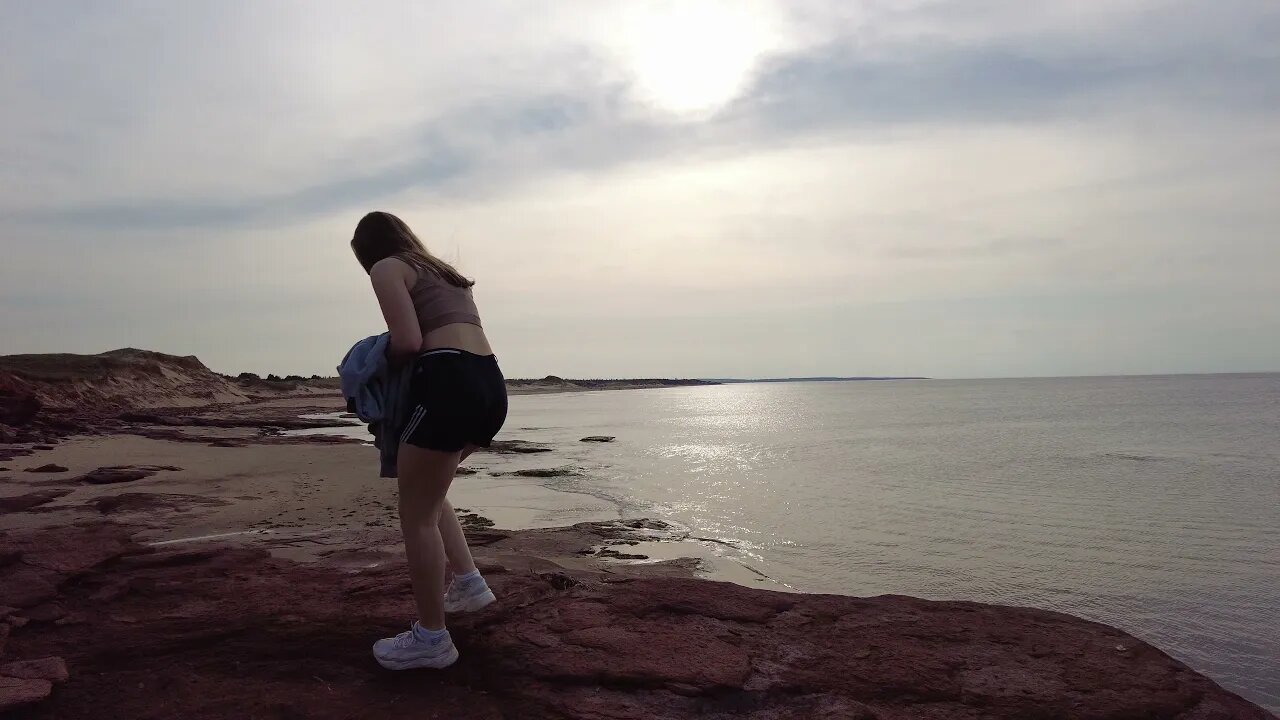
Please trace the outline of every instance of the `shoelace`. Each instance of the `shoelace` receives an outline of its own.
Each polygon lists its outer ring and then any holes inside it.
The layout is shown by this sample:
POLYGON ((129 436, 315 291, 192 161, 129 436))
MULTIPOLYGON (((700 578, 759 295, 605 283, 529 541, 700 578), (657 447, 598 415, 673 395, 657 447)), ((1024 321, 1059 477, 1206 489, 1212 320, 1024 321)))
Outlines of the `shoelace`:
POLYGON ((448 588, 444 588, 444 597, 459 598, 468 596, 468 594, 473 594, 479 589, 481 584, 480 580, 473 580, 469 583, 461 583, 453 579, 448 588))
POLYGON ((410 630, 400 633, 395 637, 394 646, 397 648, 401 649, 410 647, 416 640, 412 627, 410 630))
POLYGON ((455 581, 450 583, 445 594, 446 601, 455 601, 460 600, 468 596, 472 592, 474 588, 470 586, 464 586, 455 581))

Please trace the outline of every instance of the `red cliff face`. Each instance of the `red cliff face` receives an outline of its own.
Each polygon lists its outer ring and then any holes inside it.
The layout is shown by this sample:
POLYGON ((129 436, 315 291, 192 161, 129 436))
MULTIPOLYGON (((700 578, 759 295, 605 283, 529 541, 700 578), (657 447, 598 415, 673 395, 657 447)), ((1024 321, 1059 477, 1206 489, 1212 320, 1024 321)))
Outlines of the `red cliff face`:
MULTIPOLYGON (((238 386, 207 368, 196 357, 182 357, 141 350, 125 349, 94 355, 52 354, 0 356, 0 398, 7 392, 31 396, 48 408, 93 415, 100 412, 115 412, 134 408, 180 406, 243 401, 248 397, 238 386)), ((1 416, 0 421, 11 426, 22 423, 5 422, 1 416)))
POLYGON ((11 375, 0 372, 0 424, 16 428, 28 425, 40 411, 42 404, 27 385, 11 375))
POLYGON ((126 349, 94 355, 57 354, 0 356, 0 462, 28 453, 24 449, 4 446, 15 443, 50 443, 69 434, 93 432, 96 425, 125 411, 150 408, 187 407, 243 402, 250 397, 242 387, 210 370, 194 357, 182 357, 142 350, 126 349))
MULTIPOLYGON (((264 551, 197 547, 154 552, 132 545, 121 527, 103 524, 0 536, 0 702, 19 718, 386 718, 751 718, 762 720, 825 718, 1138 718, 1263 720, 1272 717, 1151 647, 1115 629, 1053 612, 901 597, 860 598, 785 594, 686 578, 570 573, 477 547, 478 558, 502 601, 485 612, 456 619, 451 626, 463 659, 450 670, 395 673, 379 669, 368 654, 372 639, 399 631, 411 614, 404 568, 397 563, 356 573, 269 558, 264 551), (61 684, 61 658, 70 677, 61 684)), ((518 533, 500 543, 509 553, 521 543, 518 533)))

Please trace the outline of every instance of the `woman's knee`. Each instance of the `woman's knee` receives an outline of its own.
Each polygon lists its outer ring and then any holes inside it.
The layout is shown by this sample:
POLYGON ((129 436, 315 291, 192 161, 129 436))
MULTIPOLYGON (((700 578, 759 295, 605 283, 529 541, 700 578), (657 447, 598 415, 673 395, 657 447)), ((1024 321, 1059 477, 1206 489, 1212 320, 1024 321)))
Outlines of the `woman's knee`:
POLYGON ((433 525, 437 523, 443 508, 443 502, 439 500, 431 500, 407 497, 402 494, 399 503, 399 512, 402 523, 417 525, 433 525))

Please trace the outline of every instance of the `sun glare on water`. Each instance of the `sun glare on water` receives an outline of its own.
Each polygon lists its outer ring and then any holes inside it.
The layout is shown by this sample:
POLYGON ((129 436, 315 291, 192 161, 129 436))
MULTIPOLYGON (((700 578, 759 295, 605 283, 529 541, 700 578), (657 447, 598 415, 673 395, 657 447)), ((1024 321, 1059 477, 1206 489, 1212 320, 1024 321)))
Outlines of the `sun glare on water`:
POLYGON ((636 5, 621 29, 626 63, 634 78, 635 88, 641 101, 665 112, 680 116, 709 115, 727 104, 746 90, 762 56, 783 46, 781 35, 773 18, 752 3, 690 2, 636 5))

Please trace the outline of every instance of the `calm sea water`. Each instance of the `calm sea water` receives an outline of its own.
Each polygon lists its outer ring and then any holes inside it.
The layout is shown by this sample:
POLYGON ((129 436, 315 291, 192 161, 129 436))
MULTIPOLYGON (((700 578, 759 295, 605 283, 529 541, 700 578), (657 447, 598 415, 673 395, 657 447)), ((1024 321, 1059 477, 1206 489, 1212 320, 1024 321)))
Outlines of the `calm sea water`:
POLYGON ((1120 627, 1156 645, 1232 690, 1270 709, 1280 709, 1280 375, 769 384, 515 397, 505 436, 558 443, 587 474, 548 482, 554 488, 594 494, 615 503, 624 515, 662 518, 732 544, 735 558, 798 590, 866 595, 888 593, 1033 606, 1062 611, 1120 627), (592 433, 618 436, 612 445, 592 445, 575 442, 592 433))

